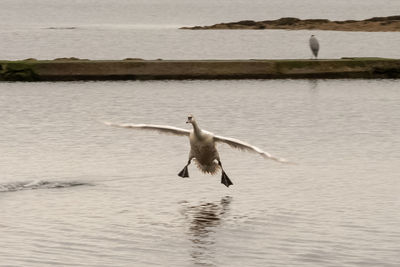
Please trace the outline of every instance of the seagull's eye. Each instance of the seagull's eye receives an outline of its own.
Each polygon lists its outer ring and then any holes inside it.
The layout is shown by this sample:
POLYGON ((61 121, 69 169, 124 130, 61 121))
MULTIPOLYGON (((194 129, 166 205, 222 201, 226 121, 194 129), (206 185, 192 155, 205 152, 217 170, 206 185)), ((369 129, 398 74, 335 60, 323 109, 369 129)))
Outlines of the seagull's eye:
POLYGON ((188 117, 188 120, 191 120, 192 118, 193 117, 188 117))

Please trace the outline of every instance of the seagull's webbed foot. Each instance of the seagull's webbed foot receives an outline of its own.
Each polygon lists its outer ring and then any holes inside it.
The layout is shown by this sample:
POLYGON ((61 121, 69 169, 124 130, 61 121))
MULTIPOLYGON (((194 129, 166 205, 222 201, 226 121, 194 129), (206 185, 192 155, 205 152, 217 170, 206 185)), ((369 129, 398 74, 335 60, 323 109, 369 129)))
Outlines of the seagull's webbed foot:
POLYGON ((234 184, 232 182, 224 171, 222 165, 221 161, 218 158, 218 163, 221 168, 222 174, 221 179, 221 183, 225 185, 227 187, 234 184))
POLYGON ((179 172, 178 176, 179 176, 183 178, 189 177, 188 169, 187 165, 179 172))
POLYGON ((232 182, 224 171, 222 171, 221 182, 223 184, 227 187, 230 187, 228 186, 233 185, 233 183, 232 182))
POLYGON ((189 165, 191 161, 189 160, 187 164, 178 174, 178 176, 182 177, 183 178, 189 177, 188 166, 189 165))

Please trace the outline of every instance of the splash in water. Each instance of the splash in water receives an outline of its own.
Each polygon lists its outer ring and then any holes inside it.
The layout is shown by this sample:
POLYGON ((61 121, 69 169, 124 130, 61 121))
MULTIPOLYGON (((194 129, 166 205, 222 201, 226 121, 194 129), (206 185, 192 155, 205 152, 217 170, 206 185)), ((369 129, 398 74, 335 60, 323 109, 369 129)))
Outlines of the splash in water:
POLYGON ((53 181, 37 180, 33 180, 35 181, 16 182, 1 184, 0 185, 0 192, 8 192, 24 190, 42 189, 46 189, 65 188, 79 186, 92 185, 90 184, 85 182, 73 181, 63 182, 65 181, 53 181))

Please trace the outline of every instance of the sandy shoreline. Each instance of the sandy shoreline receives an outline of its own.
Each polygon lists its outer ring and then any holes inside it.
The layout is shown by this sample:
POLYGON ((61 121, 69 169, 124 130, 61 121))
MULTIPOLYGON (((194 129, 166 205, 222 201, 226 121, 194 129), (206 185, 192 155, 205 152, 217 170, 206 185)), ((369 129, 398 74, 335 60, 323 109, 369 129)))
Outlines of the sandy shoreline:
POLYGON ((201 30, 218 30, 222 29, 243 30, 253 30, 274 29, 297 30, 320 30, 343 31, 354 31, 377 32, 395 32, 400 31, 400 16, 390 16, 388 17, 376 17, 364 20, 357 21, 357 20, 336 21, 332 21, 325 19, 306 19, 302 20, 297 18, 290 17, 282 18, 275 20, 256 21, 250 20, 245 20, 237 22, 224 23, 220 23, 208 26, 183 27, 180 29, 201 30))

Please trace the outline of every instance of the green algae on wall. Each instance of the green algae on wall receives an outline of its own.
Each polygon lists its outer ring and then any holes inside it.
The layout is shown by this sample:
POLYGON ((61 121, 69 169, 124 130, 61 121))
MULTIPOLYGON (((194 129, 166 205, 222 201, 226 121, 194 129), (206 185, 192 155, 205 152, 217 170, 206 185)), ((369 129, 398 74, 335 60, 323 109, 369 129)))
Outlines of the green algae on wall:
POLYGON ((5 81, 38 81, 39 77, 35 72, 32 64, 28 64, 24 61, 6 62, 2 61, 4 62, 0 62, 0 80, 5 81))

